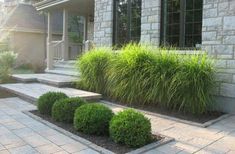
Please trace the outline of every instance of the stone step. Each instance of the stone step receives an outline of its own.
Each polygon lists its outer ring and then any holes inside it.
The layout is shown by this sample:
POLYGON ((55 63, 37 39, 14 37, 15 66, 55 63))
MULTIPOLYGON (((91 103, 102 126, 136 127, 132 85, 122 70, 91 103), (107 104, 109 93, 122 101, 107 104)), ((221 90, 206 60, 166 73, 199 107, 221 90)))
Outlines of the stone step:
POLYGON ((60 88, 42 84, 38 83, 17 83, 13 84, 2 84, 0 85, 0 89, 5 90, 14 94, 25 100, 35 103, 40 96, 48 92, 62 92, 69 96, 70 97, 79 97, 88 100, 98 100, 102 98, 102 95, 100 94, 86 91, 70 88, 60 88))
POLYGON ((74 69, 68 69, 56 68, 52 70, 45 70, 46 73, 55 74, 64 75, 78 77, 80 76, 80 73, 74 69))
POLYGON ((60 61, 54 61, 55 64, 59 64, 68 65, 75 65, 76 64, 76 60, 63 61, 59 60, 60 61))
POLYGON ((26 83, 37 82, 54 86, 59 87, 69 87, 80 78, 77 77, 69 76, 54 74, 45 73, 43 74, 13 74, 12 77, 16 80, 20 82, 26 83))
POLYGON ((75 70, 76 69, 75 65, 76 61, 55 61, 53 66, 56 68, 60 68, 69 69, 75 70))
POLYGON ((72 65, 68 64, 70 65, 66 64, 56 63, 52 66, 54 66, 54 68, 60 68, 64 69, 62 68, 67 69, 76 70, 75 65, 72 65))

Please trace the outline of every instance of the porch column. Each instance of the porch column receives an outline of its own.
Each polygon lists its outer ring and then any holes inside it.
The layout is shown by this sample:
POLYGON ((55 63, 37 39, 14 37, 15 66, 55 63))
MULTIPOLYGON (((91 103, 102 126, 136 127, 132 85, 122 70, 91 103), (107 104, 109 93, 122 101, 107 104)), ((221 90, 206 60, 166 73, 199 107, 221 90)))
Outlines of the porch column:
POLYGON ((51 12, 49 12, 47 13, 48 17, 48 24, 47 39, 47 70, 49 70, 53 69, 53 51, 51 45, 52 37, 52 33, 51 18, 51 12))
POLYGON ((64 61, 65 59, 65 61, 69 59, 69 53, 67 52, 69 52, 68 48, 69 50, 68 39, 68 12, 65 8, 63 11, 63 35, 62 42, 63 40, 62 53, 62 57, 64 61))

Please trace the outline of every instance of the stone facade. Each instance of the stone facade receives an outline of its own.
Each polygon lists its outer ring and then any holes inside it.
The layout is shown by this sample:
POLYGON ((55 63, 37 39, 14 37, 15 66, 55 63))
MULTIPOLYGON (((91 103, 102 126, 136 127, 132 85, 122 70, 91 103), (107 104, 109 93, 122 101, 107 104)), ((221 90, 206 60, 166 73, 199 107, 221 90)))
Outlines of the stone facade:
POLYGON ((113 24, 113 1, 111 0, 95 0, 95 10, 94 29, 94 42, 96 46, 112 46, 112 42, 113 24))
POLYGON ((210 55, 216 59, 217 66, 219 71, 217 74, 218 88, 216 92, 218 107, 222 109, 227 112, 235 112, 235 0, 204 0, 203 13, 202 41, 202 46, 210 55))
POLYGON ((142 43, 146 43, 154 45, 159 45, 160 41, 160 25, 161 7, 161 0, 142 0, 142 8, 141 27, 141 41, 142 43))
MULTIPOLYGON (((219 109, 228 112, 235 112, 235 0, 203 0, 203 15, 202 38, 202 49, 208 52, 212 57, 216 59, 216 64, 219 71, 217 74, 218 87, 215 91, 217 106, 219 109)), ((141 43, 146 43, 154 45, 159 45, 160 41, 160 33, 161 11, 161 0, 142 0, 141 34, 141 43)), ((95 0, 95 11, 94 34, 94 41, 97 46, 112 46, 113 18, 113 0, 95 0)))

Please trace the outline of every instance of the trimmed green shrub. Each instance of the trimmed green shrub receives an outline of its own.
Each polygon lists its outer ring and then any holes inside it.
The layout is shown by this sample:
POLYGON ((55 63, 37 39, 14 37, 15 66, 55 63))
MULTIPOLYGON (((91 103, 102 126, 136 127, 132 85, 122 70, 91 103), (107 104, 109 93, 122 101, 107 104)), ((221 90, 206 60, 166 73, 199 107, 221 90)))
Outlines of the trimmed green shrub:
POLYGON ((112 57, 112 50, 108 48, 98 48, 92 50, 87 53, 86 53, 79 58, 77 62, 77 67, 79 70, 81 74, 81 79, 79 83, 78 84, 79 88, 85 88, 85 89, 101 93, 104 93, 107 81, 106 71, 110 61, 112 57))
POLYGON ((65 94, 60 92, 49 92, 41 96, 40 97, 38 100, 38 106, 37 106, 40 113, 43 114, 47 115, 51 115, 52 109, 53 106, 55 102, 60 100, 63 99, 67 98, 69 97, 65 94))
POLYGON ((94 103, 96 104, 87 104, 80 107, 76 110, 74 120, 74 125, 75 129, 84 133, 89 134, 103 135, 108 133, 109 123, 113 116, 113 112, 107 107, 103 105, 94 103))
POLYGON ((73 122, 75 110, 82 105, 83 105, 87 102, 86 101, 78 97, 74 97, 76 98, 68 98, 60 100, 54 103, 54 104, 52 108, 52 118, 57 121, 62 122, 71 123, 73 122))
POLYGON ((130 109, 120 112, 112 118, 109 129, 111 138, 117 143, 118 143, 124 144, 131 147, 139 147, 143 146, 147 144, 151 141, 151 125, 150 120, 144 117, 144 115, 139 112, 130 109))

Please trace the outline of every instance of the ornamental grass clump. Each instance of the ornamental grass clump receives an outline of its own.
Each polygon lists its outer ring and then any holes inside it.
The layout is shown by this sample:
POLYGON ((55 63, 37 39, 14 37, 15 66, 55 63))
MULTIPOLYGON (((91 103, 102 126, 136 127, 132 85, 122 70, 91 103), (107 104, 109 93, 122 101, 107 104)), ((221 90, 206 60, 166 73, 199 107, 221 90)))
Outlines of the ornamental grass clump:
POLYGON ((77 67, 79 71, 81 74, 81 79, 78 84, 79 88, 87 89, 88 90, 101 93, 105 93, 105 89, 107 82, 107 75, 106 77, 107 68, 112 57, 112 49, 106 48, 96 48, 83 55, 82 56, 82 57, 77 60, 77 67))
POLYGON ((213 106, 211 105, 212 93, 215 81, 214 77, 215 71, 213 63, 209 57, 203 54, 183 55, 178 55, 175 49, 171 49, 155 48, 147 45, 129 44, 124 47, 116 54, 104 52, 97 52, 98 48, 93 53, 91 52, 84 55, 80 60, 79 65, 81 69, 82 79, 85 89, 99 92, 108 96, 108 97, 124 103, 130 104, 134 103, 142 105, 146 105, 150 104, 164 107, 171 110, 196 114, 202 114, 207 112, 213 106))
POLYGON ((205 55, 193 55, 189 56, 184 56, 179 64, 179 70, 175 73, 173 78, 169 87, 169 100, 168 107, 184 112, 196 114, 202 114, 207 112, 208 108, 212 108, 212 98, 211 94, 215 85, 215 70, 213 66, 213 62, 205 55))
POLYGON ((123 48, 121 51, 113 60, 108 71, 108 89, 109 95, 113 98, 123 102, 132 103, 148 103, 155 99, 149 97, 149 93, 151 93, 151 87, 152 83, 151 82, 153 75, 153 71, 157 64, 157 59, 155 54, 151 50, 151 49, 146 46, 142 46, 135 44, 130 44, 123 48))
POLYGON ((120 54, 113 60, 110 68, 108 74, 108 87, 110 94, 110 96, 120 101, 129 103, 148 104, 152 103, 156 104, 160 102, 162 105, 168 101, 168 88, 174 75, 178 68, 179 59, 176 54, 169 54, 165 51, 151 47, 140 45, 134 44, 130 44, 123 48, 120 54))
POLYGON ((5 52, 1 52, 0 55, 0 83, 3 82, 7 82, 9 79, 12 72, 13 66, 15 63, 17 56, 18 55, 13 52, 7 51, 3 51, 5 52))

